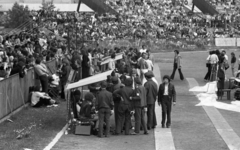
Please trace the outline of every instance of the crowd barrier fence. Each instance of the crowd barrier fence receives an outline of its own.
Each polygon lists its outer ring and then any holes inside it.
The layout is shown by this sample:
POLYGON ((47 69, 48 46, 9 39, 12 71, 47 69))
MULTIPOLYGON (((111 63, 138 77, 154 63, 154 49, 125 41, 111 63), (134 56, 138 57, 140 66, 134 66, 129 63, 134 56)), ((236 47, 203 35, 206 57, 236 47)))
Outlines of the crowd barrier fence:
MULTIPOLYGON (((32 68, 28 70, 26 76, 25 74, 24 78, 20 78, 18 74, 13 75, 8 78, 1 81, 0 82, 0 120, 13 112, 22 106, 29 102, 29 87, 34 86, 35 82, 34 70, 32 68)), ((55 73, 56 71, 56 64, 55 60, 53 60, 46 63, 46 64, 51 72, 51 73, 55 73)))

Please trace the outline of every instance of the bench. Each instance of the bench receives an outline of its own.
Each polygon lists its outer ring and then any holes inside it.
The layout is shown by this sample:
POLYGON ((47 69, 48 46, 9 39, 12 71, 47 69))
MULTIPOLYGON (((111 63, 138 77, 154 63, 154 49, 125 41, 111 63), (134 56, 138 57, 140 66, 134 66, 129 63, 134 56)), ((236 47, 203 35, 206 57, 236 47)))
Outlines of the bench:
POLYGON ((227 93, 227 100, 231 100, 231 92, 234 87, 234 79, 232 79, 230 78, 229 80, 225 81, 224 85, 224 89, 219 89, 218 93, 219 91, 220 93, 223 92, 223 94, 217 98, 221 98, 222 101, 222 98, 225 92, 227 93))

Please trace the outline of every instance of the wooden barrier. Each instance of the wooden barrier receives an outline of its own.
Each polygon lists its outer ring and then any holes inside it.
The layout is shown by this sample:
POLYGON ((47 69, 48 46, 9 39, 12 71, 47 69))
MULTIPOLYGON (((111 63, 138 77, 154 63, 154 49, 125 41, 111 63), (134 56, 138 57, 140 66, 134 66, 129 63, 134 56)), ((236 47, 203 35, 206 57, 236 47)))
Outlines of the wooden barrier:
MULTIPOLYGON (((29 87, 34 86, 35 81, 34 72, 33 68, 32 68, 28 70, 27 73, 24 78, 20 78, 18 74, 13 75, 8 78, 1 81, 0 82, 0 120, 25 104, 29 101, 29 87)), ((56 64, 54 59, 46 64, 51 70, 51 72, 54 73, 56 72, 52 72, 52 71, 56 71, 56 64)))

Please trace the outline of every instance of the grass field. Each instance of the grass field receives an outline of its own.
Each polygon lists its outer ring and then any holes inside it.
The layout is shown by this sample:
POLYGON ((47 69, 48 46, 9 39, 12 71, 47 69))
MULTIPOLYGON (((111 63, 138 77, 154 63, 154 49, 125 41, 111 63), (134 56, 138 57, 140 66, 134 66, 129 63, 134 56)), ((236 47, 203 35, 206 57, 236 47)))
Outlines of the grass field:
POLYGON ((66 123, 66 118, 67 114, 66 107, 67 109, 66 102, 61 102, 58 107, 54 107, 48 108, 47 107, 37 108, 28 107, 24 109, 19 113, 15 115, 10 118, 13 122, 7 121, 3 122, 0 126, 0 150, 22 150, 26 148, 37 150, 42 150, 55 136, 63 127, 66 123), (16 138, 20 135, 18 132, 24 129, 23 133, 23 137, 18 139, 16 138))

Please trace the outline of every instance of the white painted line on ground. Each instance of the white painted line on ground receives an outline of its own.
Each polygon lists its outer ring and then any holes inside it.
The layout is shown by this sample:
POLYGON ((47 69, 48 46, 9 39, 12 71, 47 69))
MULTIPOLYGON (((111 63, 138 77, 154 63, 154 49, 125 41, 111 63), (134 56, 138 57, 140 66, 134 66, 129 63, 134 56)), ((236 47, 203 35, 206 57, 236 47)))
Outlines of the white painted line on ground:
POLYGON ((68 124, 66 124, 62 129, 55 137, 44 149, 45 150, 51 150, 53 147, 63 135, 67 129, 68 128, 68 124))
MULTIPOLYGON (((238 136, 227 122, 223 116, 221 114, 215 107, 211 107, 203 106, 203 110, 204 109, 206 113, 209 117, 217 131, 222 138, 225 142, 230 150, 240 150, 240 140, 239 136, 238 136)), ((191 78, 187 78, 187 80, 189 84, 190 88, 192 88, 196 86, 199 86, 197 81, 195 79, 191 78)))
MULTIPOLYGON (((175 148, 172 133, 170 128, 162 128, 161 125, 161 120, 162 116, 161 112, 161 106, 160 108, 156 102, 155 113, 156 111, 157 121, 157 126, 154 130, 155 144, 155 149, 158 150, 175 150, 175 148)), ((156 79, 160 85, 162 82, 161 76, 160 69, 157 63, 156 65, 155 63, 154 68, 154 72, 153 70, 156 79)))

